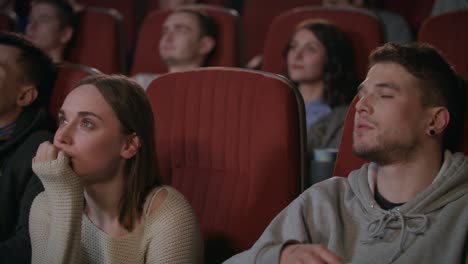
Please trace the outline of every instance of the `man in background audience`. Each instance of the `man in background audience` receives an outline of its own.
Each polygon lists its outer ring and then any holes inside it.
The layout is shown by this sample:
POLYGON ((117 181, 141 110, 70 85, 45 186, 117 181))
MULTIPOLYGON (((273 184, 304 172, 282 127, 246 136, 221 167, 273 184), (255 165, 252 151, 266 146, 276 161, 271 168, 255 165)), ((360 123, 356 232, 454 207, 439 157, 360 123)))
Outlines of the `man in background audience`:
MULTIPOLYGON (((216 24, 212 18, 195 10, 189 9, 179 9, 167 17, 162 26, 162 33, 159 44, 159 53, 162 60, 167 66, 170 73, 194 69, 205 66, 207 62, 215 51, 218 32, 216 24)), ((145 89, 151 81, 158 76, 155 74, 139 74, 134 77, 145 89)))
POLYGON ((68 54, 72 38, 74 33, 75 19, 75 15, 73 9, 67 1, 61 0, 34 0, 31 4, 31 8, 26 29, 26 38, 36 45, 51 57, 55 64, 64 60, 68 54))
POLYGON ((383 24, 385 31, 385 38, 387 42, 408 43, 412 42, 414 38, 412 33, 410 27, 405 19, 401 16, 395 13, 375 8, 376 0, 322 0, 322 4, 325 6, 353 6, 359 8, 369 8, 369 10, 375 13, 381 20, 383 24))
POLYGON ((55 69, 51 59, 38 48, 28 41, 16 35, 4 33, 0 33, 0 263, 29 263, 31 259, 31 250, 28 223, 31 204, 36 195, 43 190, 41 182, 33 173, 31 167, 32 160, 40 143, 52 139, 53 122, 49 115, 46 107, 55 79, 55 69))
POLYGON ((352 172, 347 178, 337 177, 318 183, 307 190, 275 218, 252 248, 230 259, 227 263, 468 263, 468 158, 461 153, 455 153, 463 143, 465 101, 464 88, 449 64, 430 46, 418 44, 402 45, 389 43, 373 51, 370 57, 370 68, 366 78, 359 88, 354 121, 353 140, 353 153, 371 162, 352 172))

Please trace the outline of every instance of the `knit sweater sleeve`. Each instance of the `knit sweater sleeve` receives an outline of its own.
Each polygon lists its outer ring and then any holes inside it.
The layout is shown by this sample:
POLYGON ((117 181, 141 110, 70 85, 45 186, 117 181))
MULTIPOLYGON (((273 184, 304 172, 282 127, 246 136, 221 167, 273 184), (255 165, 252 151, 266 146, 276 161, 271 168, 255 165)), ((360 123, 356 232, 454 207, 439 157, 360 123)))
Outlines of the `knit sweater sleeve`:
POLYGON ((81 248, 80 244, 81 232, 81 220, 83 209, 83 188, 78 177, 70 167, 68 158, 60 153, 57 159, 50 161, 33 163, 32 167, 34 172, 38 175, 44 185, 45 191, 37 196, 32 205, 30 216, 30 233, 32 248, 32 263, 46 263, 50 264, 69 263, 80 263, 81 255, 81 248))
POLYGON ((203 243, 194 211, 182 195, 174 189, 169 187, 162 187, 168 191, 168 195, 165 200, 155 212, 152 212, 148 219, 150 224, 151 237, 147 251, 146 260, 146 264, 162 264, 169 263, 192 264, 203 263, 203 243))

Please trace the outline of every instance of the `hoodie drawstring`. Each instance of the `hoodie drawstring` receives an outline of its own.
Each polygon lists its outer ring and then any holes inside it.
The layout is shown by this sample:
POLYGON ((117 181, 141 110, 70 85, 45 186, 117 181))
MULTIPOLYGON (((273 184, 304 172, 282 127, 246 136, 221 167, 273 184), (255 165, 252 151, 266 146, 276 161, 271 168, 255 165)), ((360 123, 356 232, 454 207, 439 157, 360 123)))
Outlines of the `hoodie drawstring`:
POLYGON ((379 218, 370 222, 368 225, 367 229, 369 233, 369 238, 361 242, 365 244, 370 244, 382 239, 385 235, 387 228, 394 229, 400 229, 399 246, 397 250, 393 255, 389 262, 390 263, 394 261, 404 250, 404 245, 407 236, 407 232, 416 235, 423 234, 427 227, 429 220, 427 216, 422 214, 408 215, 404 215, 397 209, 388 211, 379 218), (407 220, 414 220, 416 224, 412 227, 406 224, 407 220), (400 221, 399 225, 391 223, 400 221))

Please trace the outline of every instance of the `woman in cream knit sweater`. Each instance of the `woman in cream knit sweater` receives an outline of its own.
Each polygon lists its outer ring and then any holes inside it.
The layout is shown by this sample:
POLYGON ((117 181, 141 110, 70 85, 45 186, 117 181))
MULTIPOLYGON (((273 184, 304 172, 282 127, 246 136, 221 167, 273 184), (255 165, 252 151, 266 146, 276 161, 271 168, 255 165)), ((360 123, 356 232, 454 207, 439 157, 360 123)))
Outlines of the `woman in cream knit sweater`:
POLYGON ((64 263, 202 263, 202 240, 193 210, 181 194, 172 188, 161 185, 156 164, 153 117, 150 105, 142 88, 125 77, 100 75, 83 79, 67 97, 59 113, 59 126, 53 143, 45 142, 39 147, 33 162, 33 169, 43 182, 46 191, 37 196, 32 205, 30 216, 30 232, 32 244, 32 262, 53 264, 64 263))

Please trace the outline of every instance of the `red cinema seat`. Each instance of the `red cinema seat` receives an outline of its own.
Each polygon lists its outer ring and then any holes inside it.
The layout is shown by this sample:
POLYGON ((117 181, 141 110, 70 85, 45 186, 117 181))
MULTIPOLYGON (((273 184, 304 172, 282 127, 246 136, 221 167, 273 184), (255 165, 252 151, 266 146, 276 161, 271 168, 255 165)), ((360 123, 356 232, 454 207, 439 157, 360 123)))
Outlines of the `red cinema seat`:
POLYGON ((346 33, 352 42, 355 53, 356 69, 359 78, 364 79, 367 72, 368 57, 371 51, 379 46, 382 42, 383 37, 381 21, 373 13, 363 9, 339 7, 338 8, 320 7, 302 7, 287 11, 275 18, 268 32, 263 52, 263 61, 261 69, 267 71, 286 75, 287 66, 284 53, 289 41, 292 36, 297 25, 301 22, 308 19, 318 18, 327 20, 333 23, 346 33))
POLYGON ((468 77, 468 33, 464 25, 468 25, 468 10, 450 12, 428 18, 422 25, 418 37, 418 42, 423 42, 428 43, 438 49, 449 63, 454 67, 458 74, 468 77))
MULTIPOLYGON (((218 37, 216 50, 209 62, 207 66, 216 66, 235 67, 240 65, 240 39, 239 16, 236 10, 214 6, 199 4, 185 5, 183 9, 188 8, 198 10, 212 17, 218 25, 218 37)), ((159 53, 159 42, 161 35, 161 29, 165 20, 172 11, 168 10, 162 10, 160 11, 154 11, 147 16, 141 26, 136 47, 131 74, 134 75, 138 73, 167 73, 167 66, 162 62, 159 53)))
POLYGON ((122 16, 114 9, 87 7, 81 13, 78 25, 76 39, 72 49, 69 61, 75 62, 79 64, 86 65, 93 67, 104 73, 125 73, 125 52, 123 36, 122 16))
POLYGON ((303 102, 297 88, 285 78, 273 74, 236 68, 208 67, 190 71, 162 75, 151 83, 147 91, 155 115, 157 155, 162 178, 184 194, 194 208, 200 223, 205 243, 207 263, 219 263, 234 254, 251 247, 275 215, 289 204, 300 192, 300 187, 306 174, 305 151, 306 141, 303 102))
POLYGON ((56 120, 59 111, 65 99, 68 94, 73 88, 76 83, 81 79, 89 75, 95 75, 100 73, 97 69, 82 65, 70 63, 62 63, 57 65, 57 77, 51 96, 49 103, 49 111, 56 120))
MULTIPOLYGON (((223 7, 229 7, 230 5, 231 0, 202 0, 200 1, 194 1, 194 2, 203 4, 212 5, 223 7)), ((152 10, 160 10, 159 3, 160 0, 148 0, 147 3, 147 9, 151 11, 152 10)))
POLYGON ((242 20, 245 34, 246 52, 246 59, 249 60, 255 56, 261 54, 265 39, 269 28, 274 18, 278 15, 285 11, 296 7, 305 6, 320 6, 323 0, 280 0, 276 1, 266 0, 244 0, 242 20))
POLYGON ((124 40, 126 47, 131 47, 135 36, 135 19, 136 7, 137 1, 129 0, 111 0, 113 1, 105 0, 79 0, 78 2, 87 6, 94 7, 98 7, 111 8, 116 10, 122 15, 123 19, 123 24, 125 35, 125 40, 124 40))

